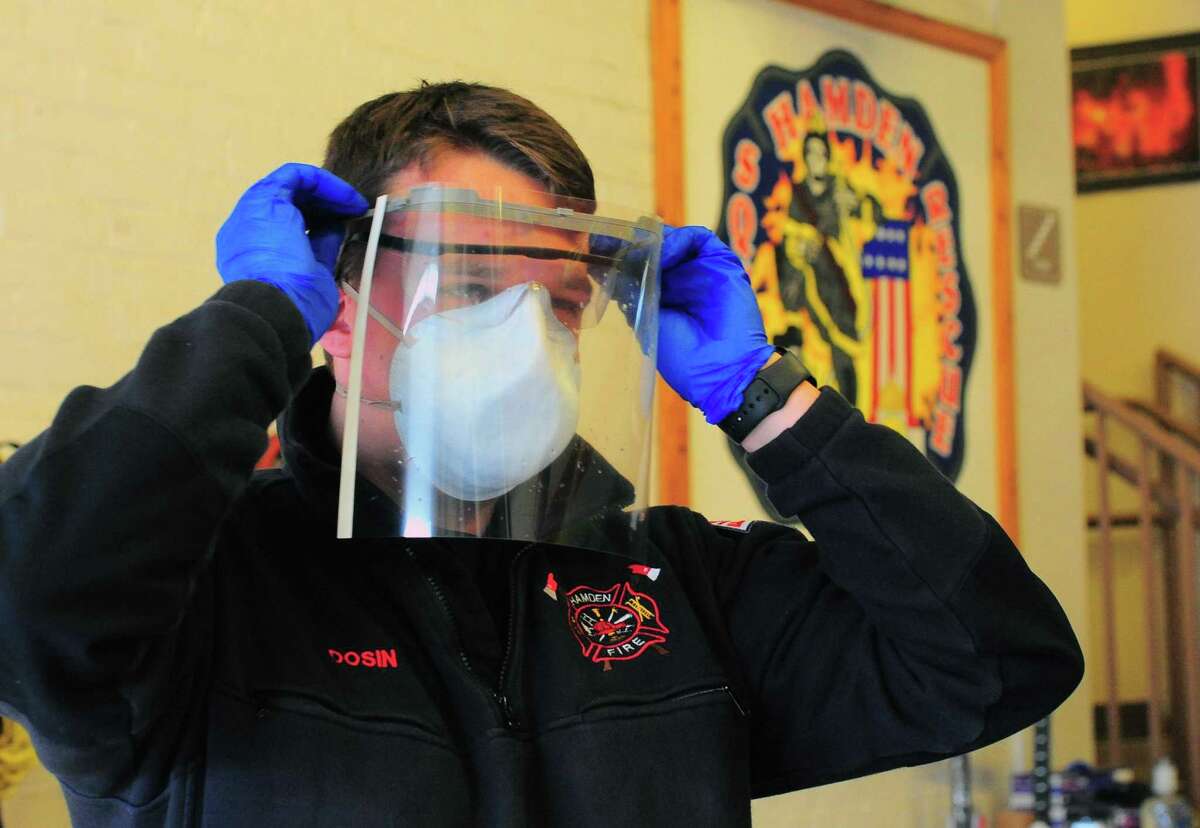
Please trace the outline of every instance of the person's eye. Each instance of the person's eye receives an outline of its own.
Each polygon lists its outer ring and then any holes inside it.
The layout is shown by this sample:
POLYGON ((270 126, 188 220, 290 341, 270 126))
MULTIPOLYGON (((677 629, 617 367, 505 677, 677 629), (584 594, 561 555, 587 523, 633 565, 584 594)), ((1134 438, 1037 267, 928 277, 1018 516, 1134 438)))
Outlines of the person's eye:
POLYGON ((494 292, 489 286, 478 283, 461 283, 442 286, 442 293, 448 298, 462 304, 478 304, 485 301, 493 296, 494 292))
POLYGON ((552 303, 555 315, 569 328, 576 331, 580 326, 585 306, 585 303, 562 299, 555 299, 552 303))

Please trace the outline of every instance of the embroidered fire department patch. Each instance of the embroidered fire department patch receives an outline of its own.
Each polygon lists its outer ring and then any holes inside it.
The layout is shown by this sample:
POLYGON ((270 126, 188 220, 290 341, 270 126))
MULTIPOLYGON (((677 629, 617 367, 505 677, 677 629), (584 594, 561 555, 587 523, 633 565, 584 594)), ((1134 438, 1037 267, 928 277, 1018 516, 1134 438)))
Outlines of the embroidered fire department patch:
POLYGON ((658 605, 652 597, 634 590, 628 582, 603 590, 581 585, 566 593, 565 600, 568 610, 568 624, 584 655, 595 663, 603 664, 606 671, 611 669, 611 662, 633 660, 652 647, 664 655, 668 652, 664 646, 669 630, 662 620, 658 605))

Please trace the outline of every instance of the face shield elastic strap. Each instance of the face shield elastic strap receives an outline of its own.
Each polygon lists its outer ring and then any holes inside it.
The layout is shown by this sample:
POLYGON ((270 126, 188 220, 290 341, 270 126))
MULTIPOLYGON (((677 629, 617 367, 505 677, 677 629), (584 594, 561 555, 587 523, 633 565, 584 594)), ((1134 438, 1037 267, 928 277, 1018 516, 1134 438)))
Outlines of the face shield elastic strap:
MULTIPOLYGON (((609 267, 619 264, 620 258, 593 252, 576 251, 545 247, 435 242, 390 235, 381 233, 378 242, 381 247, 401 252, 427 256, 436 256, 448 254, 471 255, 509 255, 542 260, 568 260, 609 267)), ((346 243, 362 243, 367 241, 368 233, 364 231, 353 234, 347 238, 346 243)))
MULTIPOLYGON (((361 402, 367 405, 394 411, 404 411, 402 401, 380 400, 360 397, 361 402)), ((349 392, 347 387, 335 381, 335 393, 342 397, 349 398, 349 392)))
MULTIPOLYGON (((386 330, 399 341, 407 345, 412 345, 412 338, 405 334, 392 322, 387 317, 369 304, 367 306, 367 313, 386 330)), ((347 281, 342 284, 343 290, 353 298, 357 302, 361 303, 361 298, 357 290, 352 287, 347 281)))

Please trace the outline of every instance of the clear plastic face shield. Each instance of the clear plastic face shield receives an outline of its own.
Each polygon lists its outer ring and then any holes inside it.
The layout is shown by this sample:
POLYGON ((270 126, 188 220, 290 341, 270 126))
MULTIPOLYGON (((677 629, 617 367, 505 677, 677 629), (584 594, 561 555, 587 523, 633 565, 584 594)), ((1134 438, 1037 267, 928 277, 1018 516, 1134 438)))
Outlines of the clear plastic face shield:
POLYGON ((594 203, 542 193, 468 189, 449 185, 424 185, 400 196, 381 196, 370 214, 350 224, 339 264, 352 329, 348 377, 338 383, 345 402, 338 537, 486 537, 604 549, 638 557, 648 490, 658 305, 658 261, 663 228, 657 218, 598 211, 594 203))

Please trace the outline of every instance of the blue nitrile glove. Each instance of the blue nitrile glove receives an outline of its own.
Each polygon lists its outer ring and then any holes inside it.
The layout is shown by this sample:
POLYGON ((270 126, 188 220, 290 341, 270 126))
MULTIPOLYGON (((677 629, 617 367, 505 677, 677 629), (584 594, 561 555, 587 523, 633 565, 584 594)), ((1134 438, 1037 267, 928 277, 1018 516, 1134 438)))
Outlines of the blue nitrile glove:
POLYGON ((332 274, 343 235, 342 224, 332 220, 363 214, 369 203, 350 185, 326 170, 308 164, 288 163, 248 188, 216 236, 217 268, 226 283, 247 279, 270 283, 284 292, 302 313, 314 344, 332 324, 338 307, 338 291, 332 274))
POLYGON ((709 424, 718 424, 742 404, 742 394, 774 351, 767 339, 757 301, 744 268, 737 255, 707 228, 695 226, 676 228, 665 226, 661 257, 661 301, 658 344, 658 369, 665 380, 679 395, 703 412, 709 424))

